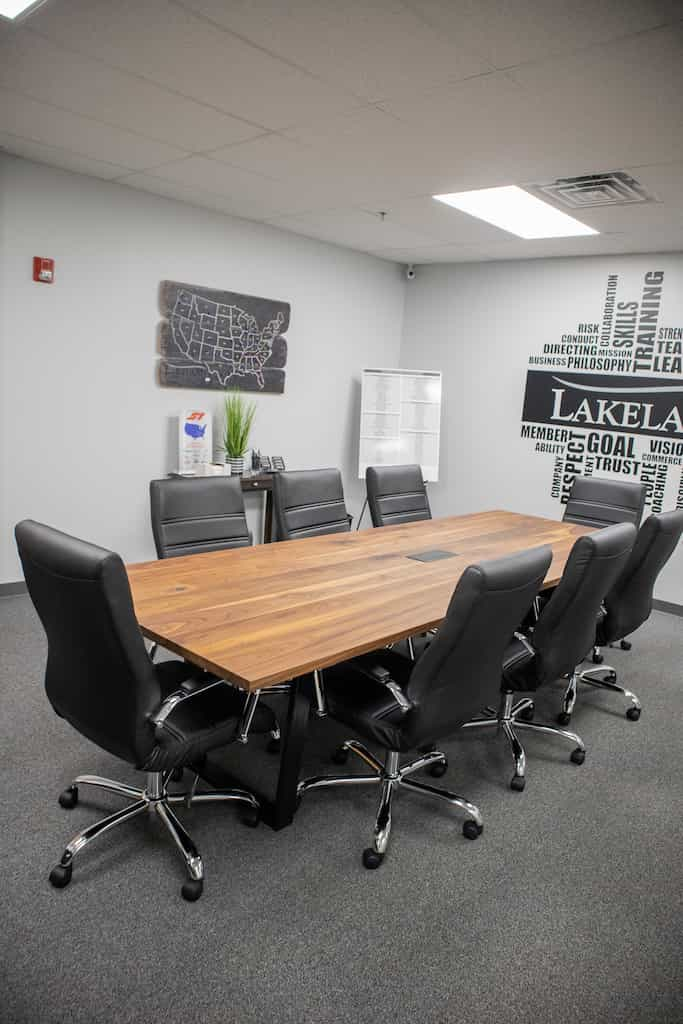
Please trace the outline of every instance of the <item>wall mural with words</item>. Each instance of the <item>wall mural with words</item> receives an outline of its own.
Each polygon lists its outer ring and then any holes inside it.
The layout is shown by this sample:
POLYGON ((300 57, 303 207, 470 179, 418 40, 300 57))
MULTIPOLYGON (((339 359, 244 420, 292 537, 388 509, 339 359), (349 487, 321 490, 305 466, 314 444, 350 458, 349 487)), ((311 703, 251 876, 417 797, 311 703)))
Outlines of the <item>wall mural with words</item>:
POLYGON ((533 450, 549 460, 548 480, 551 496, 565 504, 575 475, 616 477, 642 481, 647 489, 646 505, 651 513, 683 506, 683 310, 680 306, 683 282, 654 268, 637 276, 608 274, 601 310, 588 311, 570 332, 542 345, 542 351, 530 355, 522 413, 521 437, 533 442, 533 450))
POLYGON ((160 290, 161 311, 159 381, 164 386, 219 389, 234 388, 241 390, 284 393, 287 341, 283 336, 289 327, 291 307, 287 302, 262 298, 164 280, 160 290))

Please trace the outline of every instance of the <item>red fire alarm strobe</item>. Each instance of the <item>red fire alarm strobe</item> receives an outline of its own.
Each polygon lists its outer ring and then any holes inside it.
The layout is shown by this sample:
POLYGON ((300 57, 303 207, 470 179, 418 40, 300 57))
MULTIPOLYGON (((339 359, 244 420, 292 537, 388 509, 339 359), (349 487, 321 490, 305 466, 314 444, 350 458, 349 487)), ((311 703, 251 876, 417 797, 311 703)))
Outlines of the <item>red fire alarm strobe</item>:
POLYGON ((43 283, 53 283, 54 279, 54 260, 49 258, 37 257, 33 257, 33 281, 43 283))

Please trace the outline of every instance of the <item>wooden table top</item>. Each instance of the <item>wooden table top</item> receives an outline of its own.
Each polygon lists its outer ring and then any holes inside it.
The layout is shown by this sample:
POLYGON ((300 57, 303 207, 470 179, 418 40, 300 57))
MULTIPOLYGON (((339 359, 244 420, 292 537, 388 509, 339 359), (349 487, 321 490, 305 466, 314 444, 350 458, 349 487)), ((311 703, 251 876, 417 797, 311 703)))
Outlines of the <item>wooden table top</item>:
POLYGON ((439 625, 455 587, 467 565, 548 543, 553 547, 553 560, 544 585, 549 588, 558 582, 574 540, 591 530, 577 525, 502 511, 493 511, 334 535, 135 564, 127 567, 138 621, 144 635, 198 665, 249 690, 270 686, 439 625), (456 552, 455 557, 422 563, 406 556, 435 549, 456 552))

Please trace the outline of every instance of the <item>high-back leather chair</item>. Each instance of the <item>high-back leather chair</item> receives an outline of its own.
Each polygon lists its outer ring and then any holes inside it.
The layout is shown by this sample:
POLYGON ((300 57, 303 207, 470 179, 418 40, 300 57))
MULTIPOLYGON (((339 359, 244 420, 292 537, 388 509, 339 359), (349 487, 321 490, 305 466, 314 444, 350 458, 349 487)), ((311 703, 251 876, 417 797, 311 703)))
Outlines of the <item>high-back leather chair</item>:
MULTIPOLYGON (((649 516, 641 527, 625 568, 607 594, 597 621, 596 644, 600 646, 610 646, 636 631, 649 617, 652 610, 654 586, 661 571, 672 555, 683 533, 683 509, 649 516)), ((625 716, 633 721, 639 720, 642 708, 640 700, 633 692, 617 684, 617 672, 611 665, 588 668, 579 674, 578 681, 624 695, 631 701, 625 716)), ((567 689, 558 721, 564 726, 569 723, 576 696, 576 686, 570 685, 567 689)))
MULTIPOLYGON (((182 854, 189 878, 182 888, 184 899, 195 900, 202 894, 203 868, 199 852, 171 808, 172 803, 194 804, 214 800, 247 803, 253 825, 258 821, 258 803, 250 793, 239 789, 182 794, 168 794, 166 784, 173 769, 198 764, 206 752, 233 740, 244 700, 238 691, 178 660, 154 665, 147 654, 135 616, 126 570, 119 555, 28 519, 18 524, 15 533, 28 590, 48 639, 48 652, 45 679, 46 694, 55 711, 81 734, 106 751, 147 774, 143 789, 96 776, 78 776, 59 798, 64 808, 75 807, 82 785, 111 791, 131 801, 127 806, 84 830, 72 839, 49 879, 59 889, 71 881, 73 856, 105 831, 149 809, 156 812, 182 854)), ((253 724, 256 729, 269 729, 273 717, 264 709, 253 724)))
POLYGON ((179 477, 150 481, 151 520, 157 555, 160 559, 247 546, 251 545, 251 538, 247 525, 243 495, 239 479, 228 477, 184 478, 179 477))
POLYGON ((339 785, 375 784, 382 788, 372 847, 364 850, 363 863, 368 868, 378 868, 386 851, 391 825, 391 810, 394 791, 400 786, 442 799, 467 813, 462 833, 469 839, 476 839, 483 829, 480 811, 466 799, 412 778, 413 773, 428 766, 435 777, 444 774, 448 763, 444 753, 432 749, 400 766, 399 755, 450 735, 499 692, 504 650, 517 624, 522 620, 542 584, 551 560, 551 549, 546 546, 464 569, 436 637, 415 664, 389 649, 375 652, 325 670, 328 713, 386 752, 384 765, 360 741, 347 740, 334 759, 341 764, 351 751, 371 768, 371 774, 326 776, 306 780, 299 785, 300 795, 310 790, 339 785))
POLYGON ((625 522, 639 527, 643 512, 646 494, 646 485, 637 482, 603 478, 578 476, 574 479, 562 520, 598 528, 625 522))
POLYGON ((285 541, 350 531, 350 522, 345 504, 341 473, 336 469, 317 469, 305 471, 286 471, 275 474, 273 478, 273 503, 278 536, 278 540, 285 541))
POLYGON ((366 483, 367 497, 373 526, 378 527, 432 519, 431 511, 420 464, 391 466, 369 466, 366 470, 366 483))
POLYGON ((501 701, 498 713, 466 723, 465 728, 498 727, 508 739, 515 764, 515 772, 510 784, 512 789, 521 791, 525 786, 526 756, 515 730, 526 729, 562 737, 574 745, 570 760, 579 765, 585 760, 585 745, 576 734, 533 721, 533 699, 525 698, 513 705, 513 694, 518 691, 533 691, 565 675, 569 675, 575 687, 581 663, 592 647, 595 637, 595 624, 603 599, 623 570, 634 543, 637 531, 633 524, 623 523, 580 537, 572 548, 561 579, 543 608, 533 629, 528 635, 516 634, 505 655, 501 688, 501 701))

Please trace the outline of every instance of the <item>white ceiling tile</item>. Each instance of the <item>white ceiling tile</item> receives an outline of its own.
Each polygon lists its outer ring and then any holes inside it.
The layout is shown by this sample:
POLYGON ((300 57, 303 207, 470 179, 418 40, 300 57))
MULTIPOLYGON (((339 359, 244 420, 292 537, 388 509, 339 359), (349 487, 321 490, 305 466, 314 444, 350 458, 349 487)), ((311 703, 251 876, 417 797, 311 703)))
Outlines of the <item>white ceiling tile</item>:
POLYGON ((675 204, 679 211, 683 211, 683 162, 672 162, 672 163, 648 165, 637 165, 624 169, 651 194, 665 204, 675 204))
POLYGON ((485 222, 437 201, 430 196, 396 201, 390 201, 386 203, 387 220, 438 240, 463 245, 501 240, 501 230, 485 222))
POLYGON ((243 199, 236 201, 224 195, 219 195, 197 187, 163 179, 147 173, 136 173, 120 178, 116 183, 194 205, 218 211, 232 216, 261 221, 272 213, 272 209, 265 204, 243 199))
POLYGON ((263 216, 274 216, 280 214, 305 212, 312 209, 334 206, 334 201, 324 186, 304 186, 291 181, 278 182, 270 178, 201 156, 194 156, 156 168, 154 176, 198 188, 217 195, 222 195, 236 201, 242 200, 259 204, 268 213, 263 216))
POLYGON ((635 40, 626 40, 607 47, 599 47, 578 56, 529 65, 508 74, 524 90, 529 119, 545 137, 547 149, 564 151, 571 145, 576 156, 585 164, 592 160, 594 173, 640 163, 659 163, 680 160, 683 156, 681 97, 683 93, 683 35, 667 31, 647 34, 635 40))
POLYGON ((178 95, 150 82, 64 48, 28 31, 17 31, 10 36, 0 37, 0 85, 33 98, 158 140, 176 144, 186 151, 202 150, 251 138, 262 133, 262 129, 230 116, 213 108, 178 95))
POLYGON ((517 0, 510 2, 497 0, 413 0, 411 5, 432 27, 443 35, 471 48, 497 68, 505 68, 556 55, 573 53, 585 48, 654 29, 663 24, 674 22, 681 17, 680 0, 634 0, 596 3, 592 0, 517 0))
POLYGON ((163 0, 118 0, 114 5, 108 0, 72 0, 67 9, 63 4, 51 4, 38 10, 32 19, 31 28, 66 46, 148 79, 184 95, 266 128, 285 128, 298 120, 325 112, 332 114, 355 107, 359 102, 354 97, 307 74, 285 62, 195 16, 180 6, 163 0))
POLYGON ((37 142, 4 132, 0 132, 0 148, 9 153, 31 160, 64 169, 104 179, 112 180, 129 171, 125 167, 85 157, 71 151, 37 142))
POLYGON ((258 3, 245 3, 239 0, 184 0, 184 5, 269 51, 365 99, 373 101, 408 92, 424 90, 440 83, 468 77, 492 69, 470 47, 432 27, 406 4, 391 0, 286 0, 262 0, 258 3))
POLYGON ((346 246, 363 250, 415 246, 428 244, 430 240, 427 236, 411 231, 378 216, 358 210, 349 209, 324 212, 295 217, 281 217, 272 219, 270 223, 296 233, 318 238, 346 246))
POLYGON ((135 169, 145 169, 184 155, 182 149, 147 139, 143 137, 22 96, 0 88, 0 131, 4 131, 42 143, 73 151, 81 155, 135 169))

